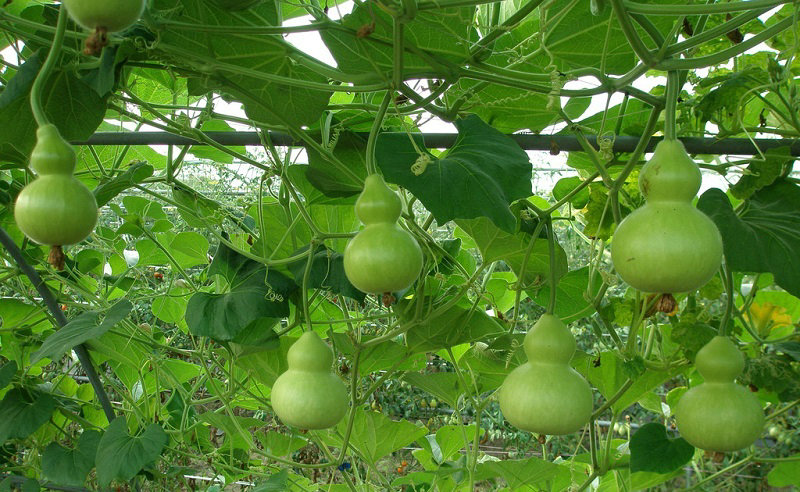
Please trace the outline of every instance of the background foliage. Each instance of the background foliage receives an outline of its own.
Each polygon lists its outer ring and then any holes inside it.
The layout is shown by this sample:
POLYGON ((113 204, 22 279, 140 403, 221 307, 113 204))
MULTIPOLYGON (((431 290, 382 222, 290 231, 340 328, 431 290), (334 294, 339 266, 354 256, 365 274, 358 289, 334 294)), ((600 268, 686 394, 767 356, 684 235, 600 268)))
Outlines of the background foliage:
POLYGON ((36 134, 28 96, 54 34, 59 5, 41 1, 13 0, 0 7, 2 62, 0 69, 0 222, 53 292, 69 323, 61 328, 7 252, 2 250, 0 313, 0 489, 89 488, 304 490, 524 490, 757 489, 800 485, 797 403, 800 396, 800 192, 789 145, 747 156, 696 156, 708 178, 720 175, 730 187, 704 191, 696 205, 715 221, 724 239, 725 268, 700 291, 678 296, 678 308, 668 313, 645 313, 646 299, 616 278, 607 253, 616 223, 644 202, 635 182, 647 142, 665 126, 664 108, 676 106, 677 136, 797 138, 800 134, 798 6, 782 0, 719 3, 580 0, 293 2, 266 0, 152 0, 139 24, 116 36, 98 58, 82 54, 85 33, 71 24, 57 68, 46 83, 44 109, 65 137, 80 142, 101 131, 153 129, 192 138, 198 146, 80 146, 77 176, 93 190, 102 210, 101 222, 87 242, 68 249, 67 269, 58 273, 46 264, 47 249, 26 240, 13 222, 13 198, 32 176, 26 165, 36 134), (522 360, 521 340, 556 288, 556 314, 571 324, 581 349, 571 363, 596 388, 593 420, 582 433, 565 437, 531 436, 505 423, 492 394, 522 360), (706 455, 676 436, 671 413, 682 392, 699 381, 691 361, 719 327, 727 297, 733 300, 733 332, 748 358, 741 382, 758 394, 770 423, 752 448, 727 455, 706 455), (352 209, 365 177, 370 142, 380 171, 404 199, 402 223, 426 253, 423 274, 410 290, 385 300, 356 291, 343 274, 342 251, 360 225, 352 209), (329 340, 337 356, 336 371, 351 387, 351 411, 334 430, 303 432, 283 426, 270 411, 270 386, 286 367, 286 350, 308 325, 329 340), (545 175, 507 134, 519 131, 572 134, 584 149, 565 156, 569 171, 533 191, 530 184, 545 175), (111 421, 71 348, 85 345, 118 417, 111 421), (421 132, 430 120, 453 123, 459 137, 450 149, 426 148, 421 132), (262 147, 220 146, 206 132, 261 131, 262 147), (663 74, 677 69, 685 81, 676 103, 666 99, 663 74), (301 48, 300 33, 317 34, 334 60, 301 48), (541 225, 554 221, 558 245, 552 264, 541 225), (634 153, 614 152, 613 141, 623 135, 641 139, 634 153), (288 132, 297 146, 274 146, 269 131, 288 132))

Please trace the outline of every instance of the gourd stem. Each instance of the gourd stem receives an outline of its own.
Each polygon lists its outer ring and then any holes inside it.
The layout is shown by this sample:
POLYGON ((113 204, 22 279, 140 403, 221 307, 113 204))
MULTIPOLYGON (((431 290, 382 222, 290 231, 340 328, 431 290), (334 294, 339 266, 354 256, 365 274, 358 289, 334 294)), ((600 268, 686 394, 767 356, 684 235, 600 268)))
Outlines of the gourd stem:
POLYGON ((676 123, 677 100, 681 84, 681 78, 678 71, 672 70, 667 73, 667 80, 665 100, 665 125, 664 132, 665 140, 674 140, 677 138, 676 123))
MULTIPOLYGON (((0 241, 15 261, 22 272, 27 276, 60 327, 65 326, 68 322, 52 293, 37 272, 25 259, 20 249, 4 229, 0 226, 0 241)), ((108 421, 114 420, 115 414, 109 398, 93 365, 87 349, 81 344, 73 347, 81 365, 94 390, 100 404, 108 421)))
POLYGON ((548 314, 553 314, 556 303, 557 286, 556 271, 555 235, 551 217, 548 217, 546 221, 549 256, 549 277, 550 291, 549 300, 546 312, 548 314))
POLYGON ((375 152, 378 134, 379 134, 383 121, 389 105, 392 100, 392 91, 387 91, 375 116, 368 138, 366 152, 366 164, 367 174, 370 175, 377 173, 377 166, 375 162, 375 152))
POLYGON ((722 318, 720 322, 719 331, 719 336, 727 336, 728 326, 733 309, 733 299, 734 295, 733 288, 733 279, 731 270, 726 264, 722 267, 724 279, 724 284, 726 295, 726 299, 725 310, 722 318))
POLYGON ((41 98, 46 81, 55 64, 61 49, 66 30, 67 20, 68 16, 63 4, 59 11, 55 34, 52 43, 50 51, 44 63, 32 85, 30 99, 31 109, 38 126, 41 127, 50 123, 44 111, 41 98))

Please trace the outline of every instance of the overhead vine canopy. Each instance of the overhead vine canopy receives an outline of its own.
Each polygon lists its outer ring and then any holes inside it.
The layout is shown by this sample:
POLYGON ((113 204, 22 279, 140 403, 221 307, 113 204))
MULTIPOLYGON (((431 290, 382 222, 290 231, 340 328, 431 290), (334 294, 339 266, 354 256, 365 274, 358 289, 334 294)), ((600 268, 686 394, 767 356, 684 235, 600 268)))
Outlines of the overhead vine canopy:
POLYGON ((259 490, 571 490, 799 486, 800 187, 793 168, 800 137, 800 6, 791 0, 699 1, 561 0, 66 0, 11 0, 0 7, 0 258, 0 485, 81 490, 120 486, 151 490, 198 489, 198 479, 259 490), (520 133, 548 135, 549 154, 566 163, 565 176, 547 190, 532 190, 533 156, 518 145, 520 133), (714 139, 714 156, 698 150, 674 141, 691 137, 714 139), (443 149, 423 132, 449 125, 455 134, 443 149), (721 176, 728 189, 700 188, 701 170, 721 176), (96 203, 101 215, 91 234, 49 234, 93 223, 96 203), (96 134, 113 134, 100 145, 79 145, 74 156, 62 140, 89 143, 96 134), (220 143, 238 131, 257 132, 257 142, 220 143), (178 144, 147 146, 162 141, 153 131, 186 138, 178 144), (92 189, 77 208, 73 190, 92 189))

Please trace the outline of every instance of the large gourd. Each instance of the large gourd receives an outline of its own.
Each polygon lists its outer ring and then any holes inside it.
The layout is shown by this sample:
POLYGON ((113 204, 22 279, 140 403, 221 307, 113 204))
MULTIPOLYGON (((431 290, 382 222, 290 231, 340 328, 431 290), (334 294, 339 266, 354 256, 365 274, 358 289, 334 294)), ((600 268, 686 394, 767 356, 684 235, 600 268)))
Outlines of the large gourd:
POLYGON ((745 387, 734 382, 735 378, 742 373, 744 366, 744 357, 731 340, 723 336, 717 336, 702 348, 696 355, 696 368, 704 379, 703 383, 690 389, 681 397, 675 410, 677 427, 682 437, 694 446, 708 451, 725 452, 735 451, 751 445, 761 434, 764 424, 764 414, 757 397, 745 387))
POLYGON ((364 188, 355 205, 355 213, 365 227, 350 240, 345 249, 344 256, 344 267, 346 276, 355 287, 364 292, 378 294, 405 290, 417 279, 421 271, 423 258, 421 250, 416 240, 406 231, 398 226, 397 222, 401 214, 402 204, 400 198, 386 184, 380 175, 372 174, 366 178, 364 188))
POLYGON ((527 334, 524 341, 524 350, 528 360, 508 374, 499 392, 498 397, 502 413, 511 424, 521 429, 540 434, 555 435, 569 434, 578 430, 588 423, 592 412, 593 402, 591 388, 584 378, 569 365, 576 348, 575 340, 566 325, 553 314, 544 314, 534 325, 527 334))
POLYGON ((271 400, 274 411, 284 424, 304 429, 324 429, 336 425, 346 413, 348 406, 347 390, 342 380, 331 371, 333 360, 333 353, 326 343, 312 330, 303 334, 290 348, 287 355, 288 361, 288 370, 279 376, 272 387, 271 400))
POLYGON ((53 246, 51 261, 57 268, 63 265, 63 254, 60 247, 81 242, 92 232, 98 217, 98 208, 93 193, 72 175, 76 164, 76 155, 72 148, 61 136, 57 128, 51 124, 46 124, 37 129, 37 141, 31 154, 30 167, 38 176, 21 190, 16 200, 14 211, 16 223, 25 235, 37 243, 53 246))
POLYGON ((723 252, 721 236, 715 224, 704 214, 692 205, 692 199, 696 196, 701 184, 701 174, 697 165, 686 152, 682 142, 675 140, 664 140, 657 145, 652 158, 643 166, 639 178, 639 187, 647 203, 633 212, 622 221, 614 233, 611 249, 612 262, 619 276, 631 286, 644 292, 659 293, 676 293, 692 291, 704 285, 719 269, 723 252))

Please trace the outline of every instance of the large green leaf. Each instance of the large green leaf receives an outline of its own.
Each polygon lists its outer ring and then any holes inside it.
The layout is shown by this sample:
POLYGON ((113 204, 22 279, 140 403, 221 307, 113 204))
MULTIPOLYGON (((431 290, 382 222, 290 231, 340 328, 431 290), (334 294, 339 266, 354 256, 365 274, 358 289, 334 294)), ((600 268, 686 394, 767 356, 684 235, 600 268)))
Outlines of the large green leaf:
MULTIPOLYGON (((364 3, 356 7, 351 14, 346 15, 340 22, 345 29, 325 29, 319 33, 335 59, 339 68, 349 73, 377 73, 382 77, 393 68, 393 40, 392 17, 383 10, 364 3), (359 36, 358 32, 370 28, 375 29, 366 36, 359 36)), ((474 41, 476 36, 473 20, 475 13, 475 7, 462 7, 460 8, 442 8, 416 12, 414 19, 404 25, 404 43, 406 50, 403 59, 403 69, 412 72, 421 72, 430 71, 431 64, 428 60, 432 55, 458 62, 469 58, 470 41, 474 41), (411 53, 425 50, 429 56, 420 56, 411 53)))
MULTIPOLYGON (((471 302, 465 301, 451 307, 435 317, 428 316, 414 324, 405 334, 407 349, 412 352, 427 352, 452 347, 456 345, 484 339, 504 333, 506 330, 500 322, 489 316, 482 310, 474 308, 471 302)), ((402 311, 407 301, 403 300, 399 304, 402 311)))
MULTIPOLYGON (((291 55, 297 50, 277 35, 266 35, 205 32, 201 30, 165 28, 156 32, 159 39, 155 53, 175 64, 196 71, 198 66, 208 63, 214 68, 207 78, 190 80, 190 92, 198 96, 213 90, 227 93, 244 103, 245 113, 255 121, 272 124, 280 124, 282 120, 294 128, 309 124, 318 119, 330 99, 331 91, 326 89, 320 90, 300 86, 303 81, 311 81, 325 86, 327 79, 294 60, 291 55), (270 79, 272 75, 287 77, 287 83, 270 79)), ((152 15, 184 23, 211 26, 262 27, 280 25, 275 2, 264 2, 250 9, 239 11, 227 11, 209 2, 169 0, 157 0, 152 7, 152 15)))
POLYGON ((670 371, 657 371, 640 367, 635 361, 624 361, 612 352, 602 352, 598 358, 576 356, 572 364, 607 399, 615 395, 628 379, 633 379, 633 383, 628 389, 611 407, 616 412, 622 411, 637 401, 644 395, 680 372, 681 368, 670 371))
MULTIPOLYGON (((86 140, 102 122, 106 109, 106 101, 71 71, 55 70, 49 77, 42 94, 44 109, 49 118, 59 129, 63 137, 68 140, 86 140)), ((0 97, 0 157, 19 164, 26 162, 35 143, 36 125, 30 105, 29 97, 32 83, 40 69, 44 55, 41 51, 27 59, 13 78, 5 85, 0 97)))
MULTIPOLYGON (((456 221, 457 225, 474 240, 486 264, 501 260, 505 262, 514 272, 519 277, 522 273, 522 267, 527 256, 528 260, 525 269, 524 278, 526 288, 535 288, 545 283, 550 271, 549 264, 549 253, 547 239, 542 237, 536 238, 533 247, 529 249, 532 235, 524 232, 508 233, 495 226, 492 222, 484 218, 477 219, 456 221)), ((556 277, 560 278, 567 273, 567 260, 566 253, 560 245, 556 244, 556 277)))
POLYGON ((55 360, 73 349, 72 348, 89 340, 98 338, 125 318, 130 312, 133 307, 129 300, 122 300, 115 304, 104 313, 89 311, 80 315, 61 328, 43 342, 42 347, 33 354, 31 361, 35 362, 45 357, 55 360))
POLYGON ((289 314, 288 295, 297 287, 290 279, 276 270, 267 270, 263 265, 240 255, 221 244, 208 271, 209 276, 219 274, 229 281, 230 290, 225 293, 196 292, 190 299, 186 311, 186 321, 191 333, 198 336, 206 336, 218 341, 233 341, 252 324, 258 323, 263 329, 265 321, 270 326, 289 314))
POLYGON ((783 487, 800 486, 800 466, 798 466, 798 462, 800 462, 800 454, 796 454, 787 458, 792 461, 779 462, 768 474, 766 479, 771 487, 783 487))
POLYGON ((559 472, 559 465, 536 457, 520 460, 487 461, 478 465, 476 469, 476 479, 483 480, 500 476, 515 490, 550 490, 540 487, 545 482, 554 479, 559 472))
POLYGON ((12 380, 18 368, 16 361, 12 360, 4 364, 0 369, 0 390, 4 389, 12 380))
POLYGON ((743 272, 769 272, 774 275, 776 283, 795 296, 800 296, 800 187, 786 180, 780 180, 756 192, 736 212, 727 197, 720 189, 710 189, 700 197, 697 207, 713 219, 722 234, 726 263, 732 270, 743 272))
POLYGON ((81 435, 74 450, 66 448, 54 442, 47 446, 42 456, 42 471, 47 479, 59 485, 73 486, 78 487, 83 485, 88 474, 95 465, 97 450, 102 434, 94 430, 86 430, 81 435))
MULTIPOLYGON (((638 59, 626 37, 612 8, 601 9, 595 16, 590 11, 589 2, 573 2, 569 0, 556 0, 546 6, 546 25, 542 30, 544 34, 544 44, 556 60, 559 69, 565 70, 569 68, 584 67, 593 67, 599 69, 605 74, 621 75, 636 66, 638 59)), ((675 19, 670 16, 650 16, 649 19, 660 32, 662 36, 666 35, 675 19)), ((647 46, 651 49, 659 47, 650 41, 647 46)), ((649 40, 645 34, 645 42, 649 40)))
POLYGON ((57 405, 57 401, 49 394, 25 388, 14 388, 7 392, 0 405, 0 446, 9 439, 17 438, 22 439, 27 437, 48 421, 57 405))
POLYGON ((681 467, 692 459, 694 452, 694 447, 680 437, 673 439, 668 437, 666 428, 660 423, 651 422, 640 427, 633 435, 630 440, 630 472, 644 471, 662 473, 668 473, 681 467))
POLYGON ((112 199, 127 189, 135 185, 140 183, 153 175, 154 170, 153 166, 144 162, 134 162, 124 172, 105 182, 101 182, 97 188, 93 191, 98 205, 100 207, 106 204, 112 199))
MULTIPOLYGON (((393 367, 399 371, 420 370, 425 367, 426 361, 424 354, 413 354, 403 345, 389 340, 384 342, 361 349, 359 359, 359 372, 365 374, 387 370, 393 367)), ((352 358, 355 354, 356 349, 351 338, 346 333, 333 333, 332 338, 337 351, 352 358)), ((361 343, 367 342, 374 337, 363 335, 361 339, 361 343)))
MULTIPOLYGON (((595 271, 592 280, 592 292, 586 292, 589 281, 590 267, 586 266, 569 272, 560 279, 557 285, 556 302, 554 313, 566 323, 578 320, 594 313, 594 307, 591 302, 593 297, 599 292, 603 280, 599 272, 595 271)), ((538 304, 543 307, 547 307, 550 294, 550 285, 544 285, 533 299, 538 304)))
MULTIPOLYGON (((350 444, 360 451, 368 462, 374 463, 381 458, 408 445, 429 432, 424 426, 403 420, 399 421, 394 421, 380 413, 357 408, 355 415, 350 444)), ((337 445, 341 445, 341 438, 332 432, 324 434, 324 439, 337 445)), ((343 419, 337 427, 340 435, 344 435, 347 424, 347 419, 343 419)))
MULTIPOLYGON (((311 261, 307 288, 312 289, 323 289, 363 302, 367 295, 355 288, 346 277, 344 270, 344 254, 327 249, 323 244, 314 253, 311 261)), ((289 269, 294 277, 296 283, 302 286, 308 263, 306 259, 302 259, 288 265, 289 269)), ((295 253, 296 254, 307 251, 307 247, 295 253)))
POLYGON ((125 481, 129 480, 135 476, 146 466, 154 462, 160 456, 163 449, 168 443, 169 437, 159 424, 149 424, 139 436, 130 436, 125 416, 120 416, 110 423, 101 439, 98 446, 96 455, 97 479, 101 486, 106 487, 114 480, 125 481))
POLYGON ((458 377, 454 372, 444 372, 425 374, 414 372, 408 372, 403 376, 404 380, 414 387, 427 392, 446 403, 452 408, 457 408, 457 404, 460 397, 464 391, 459 382, 458 377))
MULTIPOLYGON (((488 217, 497 226, 507 232, 513 232, 517 221, 509 208, 510 202, 531 196, 531 165, 526 153, 510 138, 487 125, 475 115, 455 122, 459 135, 457 141, 444 157, 437 159, 426 153, 431 160, 422 173, 417 176, 411 168, 420 156, 406 134, 384 134, 379 137, 376 153, 377 161, 387 181, 401 185, 411 191, 436 218, 437 223, 442 224, 453 219, 470 219, 478 217, 488 217)), ((414 136, 418 148, 424 149, 421 138, 414 136)))

